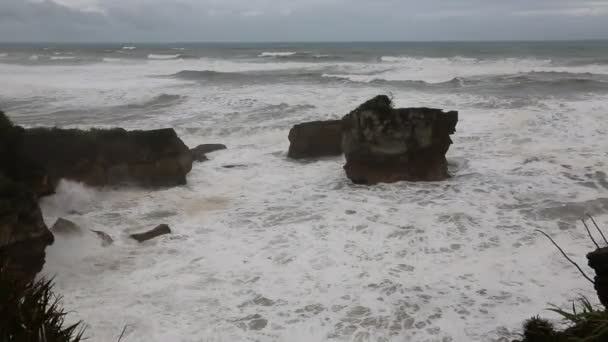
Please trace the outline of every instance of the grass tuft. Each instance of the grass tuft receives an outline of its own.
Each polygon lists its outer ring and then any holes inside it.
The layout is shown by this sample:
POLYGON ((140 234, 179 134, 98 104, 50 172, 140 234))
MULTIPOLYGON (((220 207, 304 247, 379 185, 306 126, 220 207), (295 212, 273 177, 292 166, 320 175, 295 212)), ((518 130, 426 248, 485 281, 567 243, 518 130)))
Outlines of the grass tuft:
POLYGON ((84 329, 81 322, 65 326, 66 313, 61 304, 61 297, 53 294, 53 280, 39 280, 26 283, 20 282, 9 272, 5 262, 0 262, 0 318, 0 341, 5 342, 79 342, 83 340, 84 329))

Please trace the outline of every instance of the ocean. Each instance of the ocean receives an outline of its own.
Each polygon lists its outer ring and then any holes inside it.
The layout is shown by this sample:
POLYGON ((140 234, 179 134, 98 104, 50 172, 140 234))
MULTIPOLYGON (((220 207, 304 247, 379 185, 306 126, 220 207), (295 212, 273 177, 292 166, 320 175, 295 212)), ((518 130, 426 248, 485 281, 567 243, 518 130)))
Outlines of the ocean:
POLYGON ((116 242, 104 249, 96 241, 61 239, 48 248, 44 275, 53 276, 71 320, 85 320, 89 341, 116 341, 125 327, 124 342, 177 341, 454 341, 510 341, 519 335, 524 320, 539 314, 554 319, 558 317, 545 309, 552 304, 566 308, 581 294, 598 302, 591 286, 536 229, 546 231, 591 275, 584 256, 594 248, 579 220, 587 212, 608 230, 608 41, 573 42, 326 43, 210 44, 0 44, 0 107, 18 124, 29 126, 156 128, 173 127, 189 147, 204 143, 225 143, 229 149, 209 154, 210 161, 194 165, 186 186, 156 191, 137 189, 95 189, 64 181, 55 195, 44 199, 41 205, 48 225, 63 216, 85 228, 106 231, 116 242), (299 122, 340 118, 368 99, 380 94, 390 94, 398 107, 431 107, 460 111, 460 120, 447 156, 452 178, 444 182, 354 186, 343 173, 344 157, 299 162, 286 159, 288 129, 299 122), (161 223, 170 224, 174 234, 140 245, 128 238, 128 234, 152 228, 161 223))

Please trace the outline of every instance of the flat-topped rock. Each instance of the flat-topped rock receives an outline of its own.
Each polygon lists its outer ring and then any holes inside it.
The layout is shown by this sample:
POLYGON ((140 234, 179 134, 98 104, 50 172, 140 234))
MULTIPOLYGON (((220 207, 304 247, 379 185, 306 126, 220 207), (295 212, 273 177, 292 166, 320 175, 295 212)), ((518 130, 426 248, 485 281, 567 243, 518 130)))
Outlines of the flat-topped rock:
POLYGON ((317 121, 302 123, 294 126, 290 131, 288 136, 290 143, 288 157, 294 159, 311 158, 315 158, 327 156, 336 156, 342 154, 342 125, 341 120, 329 120, 325 121, 317 121))
POLYGON ((347 175, 355 184, 367 184, 388 183, 400 181, 439 181, 449 178, 445 155, 452 143, 450 135, 454 133, 458 118, 458 112, 452 111, 446 113, 439 109, 427 108, 404 108, 396 109, 392 107, 392 102, 387 96, 381 95, 367 101, 342 119, 342 147, 347 161, 344 167, 347 175))
POLYGON ((164 129, 144 131, 127 131, 123 129, 92 129, 87 131, 74 129, 43 128, 26 129, 22 153, 25 157, 43 166, 51 179, 56 183, 62 178, 80 182, 93 186, 99 186, 127 184, 146 187, 164 187, 186 184, 186 176, 192 168, 192 156, 189 149, 179 138, 173 129, 164 129))

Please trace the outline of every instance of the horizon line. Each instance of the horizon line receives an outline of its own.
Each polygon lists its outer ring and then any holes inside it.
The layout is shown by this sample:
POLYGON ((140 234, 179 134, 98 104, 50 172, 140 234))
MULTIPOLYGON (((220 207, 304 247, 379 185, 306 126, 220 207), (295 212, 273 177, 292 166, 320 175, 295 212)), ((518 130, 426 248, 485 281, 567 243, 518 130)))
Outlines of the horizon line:
POLYGON ((97 41, 0 41, 0 44, 301 44, 314 43, 321 44, 344 43, 503 43, 501 42, 524 43, 563 42, 608 42, 608 38, 591 38, 587 39, 521 39, 471 40, 304 40, 284 41, 280 40, 260 41, 240 41, 236 40, 216 41, 164 41, 103 41, 101 40, 97 41))

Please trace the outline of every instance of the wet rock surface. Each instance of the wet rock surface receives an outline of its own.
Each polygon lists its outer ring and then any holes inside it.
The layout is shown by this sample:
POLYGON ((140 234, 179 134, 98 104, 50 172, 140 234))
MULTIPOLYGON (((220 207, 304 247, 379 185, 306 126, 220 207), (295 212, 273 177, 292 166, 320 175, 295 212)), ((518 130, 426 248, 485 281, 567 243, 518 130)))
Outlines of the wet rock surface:
POLYGON ((316 121, 304 123, 296 125, 290 130, 289 135, 290 146, 289 148, 288 157, 294 159, 311 158, 315 158, 327 156, 336 156, 342 154, 342 125, 341 120, 329 120, 327 121, 316 121))
POLYGON ((58 238, 72 238, 93 237, 100 242, 101 246, 105 247, 109 246, 114 242, 110 235, 102 231, 96 230, 90 230, 84 229, 75 223, 69 220, 63 218, 59 218, 53 225, 51 228, 51 232, 58 238))
POLYGON ((131 238, 141 243, 155 238, 163 235, 170 234, 171 230, 169 226, 165 224, 162 224, 149 231, 143 233, 139 233, 130 235, 131 238))
POLYGON ((366 102, 342 119, 342 146, 347 162, 344 168, 348 177, 356 184, 366 184, 388 183, 400 181, 439 181, 449 178, 445 155, 452 143, 450 135, 454 133, 458 118, 458 112, 452 111, 446 113, 439 109, 425 108, 404 108, 396 109, 392 107, 392 102, 387 96, 381 95, 366 102))
POLYGON ((203 162, 208 160, 208 158, 205 154, 213 152, 220 150, 227 149, 226 145, 220 144, 202 144, 190 150, 192 154, 193 160, 197 162, 203 162))
POLYGON ((82 229, 78 225, 73 222, 63 218, 58 218, 51 228, 52 232, 57 235, 68 236, 81 236, 84 234, 82 229))

